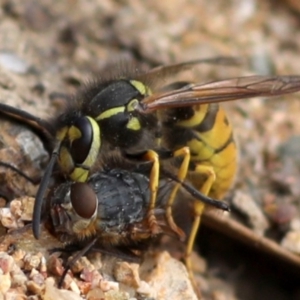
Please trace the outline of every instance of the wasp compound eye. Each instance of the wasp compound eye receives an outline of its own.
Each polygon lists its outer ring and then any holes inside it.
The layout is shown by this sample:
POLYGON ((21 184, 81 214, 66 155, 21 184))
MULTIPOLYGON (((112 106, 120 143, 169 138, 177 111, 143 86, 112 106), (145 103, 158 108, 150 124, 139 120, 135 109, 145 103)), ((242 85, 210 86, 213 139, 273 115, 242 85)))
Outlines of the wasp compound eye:
POLYGON ((95 193, 93 189, 86 183, 77 182, 71 185, 70 198, 74 211, 81 217, 85 219, 89 219, 94 215, 96 210, 97 210, 97 198, 95 193))
POLYGON ((73 125, 69 130, 69 134, 72 141, 72 145, 70 149, 70 152, 73 159, 76 163, 81 164, 83 163, 88 156, 91 148, 92 147, 93 137, 93 129, 92 125, 90 121, 87 117, 80 117, 75 121, 73 125))

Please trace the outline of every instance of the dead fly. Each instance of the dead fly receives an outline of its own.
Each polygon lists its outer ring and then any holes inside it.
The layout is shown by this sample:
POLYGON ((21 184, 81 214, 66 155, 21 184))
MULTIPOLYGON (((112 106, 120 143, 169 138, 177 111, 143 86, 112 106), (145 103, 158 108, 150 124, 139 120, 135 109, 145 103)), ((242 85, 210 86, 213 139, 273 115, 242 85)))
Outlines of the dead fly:
MULTIPOLYGON (((177 184, 174 180, 167 178, 159 180, 156 206, 153 213, 157 219, 159 230, 155 235, 147 220, 148 210, 151 194, 149 187, 149 178, 145 174, 119 169, 113 169, 93 174, 85 183, 75 182, 66 182, 53 189, 48 198, 48 218, 47 225, 51 232, 63 242, 69 245, 77 245, 82 249, 67 265, 64 273, 64 277, 71 265, 81 256, 93 248, 97 250, 131 260, 135 258, 136 250, 146 250, 149 244, 164 234, 177 237, 168 224, 166 217, 166 209, 169 197, 177 184)), ((182 188, 178 191, 174 199, 173 216, 184 229, 182 239, 189 233, 193 220, 193 207, 195 201, 203 201, 203 197, 198 191, 188 184, 184 183, 182 188)), ((229 210, 225 204, 222 209, 229 210)), ((211 203, 211 199, 207 199, 207 204, 211 203)))

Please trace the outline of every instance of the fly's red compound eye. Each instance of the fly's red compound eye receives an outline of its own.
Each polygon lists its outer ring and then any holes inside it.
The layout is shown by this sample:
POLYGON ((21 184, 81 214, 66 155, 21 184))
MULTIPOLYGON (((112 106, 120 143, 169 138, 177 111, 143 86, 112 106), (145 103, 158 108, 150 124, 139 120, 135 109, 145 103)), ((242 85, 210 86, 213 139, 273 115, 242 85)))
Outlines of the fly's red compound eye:
POLYGON ((75 212, 81 217, 85 219, 89 219, 94 215, 97 208, 97 198, 95 193, 93 189, 86 183, 77 182, 73 184, 72 183, 70 194, 71 203, 75 212))

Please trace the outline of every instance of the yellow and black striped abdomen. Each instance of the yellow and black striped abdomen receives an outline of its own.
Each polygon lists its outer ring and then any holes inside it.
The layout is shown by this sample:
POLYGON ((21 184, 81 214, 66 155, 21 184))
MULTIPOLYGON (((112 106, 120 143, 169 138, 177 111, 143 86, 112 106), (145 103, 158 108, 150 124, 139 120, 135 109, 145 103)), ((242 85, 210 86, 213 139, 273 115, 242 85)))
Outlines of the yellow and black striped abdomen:
POLYGON ((186 146, 190 147, 191 155, 191 159, 189 176, 194 186, 200 190, 206 179, 206 175, 194 171, 198 165, 205 165, 213 168, 216 178, 210 190, 209 195, 215 198, 221 199, 226 192, 231 186, 235 176, 237 167, 237 150, 233 135, 232 128, 227 118, 224 110, 217 104, 212 104, 208 105, 201 105, 190 107, 171 109, 163 116, 163 145, 171 149, 177 149, 186 146))

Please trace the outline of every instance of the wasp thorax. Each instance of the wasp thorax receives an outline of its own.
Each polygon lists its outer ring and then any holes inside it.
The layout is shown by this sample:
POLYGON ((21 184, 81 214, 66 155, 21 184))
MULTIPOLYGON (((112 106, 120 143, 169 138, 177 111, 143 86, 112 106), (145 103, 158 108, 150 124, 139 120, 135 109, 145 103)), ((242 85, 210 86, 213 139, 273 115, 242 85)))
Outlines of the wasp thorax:
POLYGON ((141 82, 133 80, 119 79, 110 82, 97 93, 90 102, 88 110, 91 115, 97 115, 93 118, 100 124, 102 136, 111 145, 115 147, 121 147, 126 148, 130 147, 134 144, 138 143, 141 138, 143 126, 141 119, 141 115, 136 111, 140 101, 150 94, 150 89, 141 82))

